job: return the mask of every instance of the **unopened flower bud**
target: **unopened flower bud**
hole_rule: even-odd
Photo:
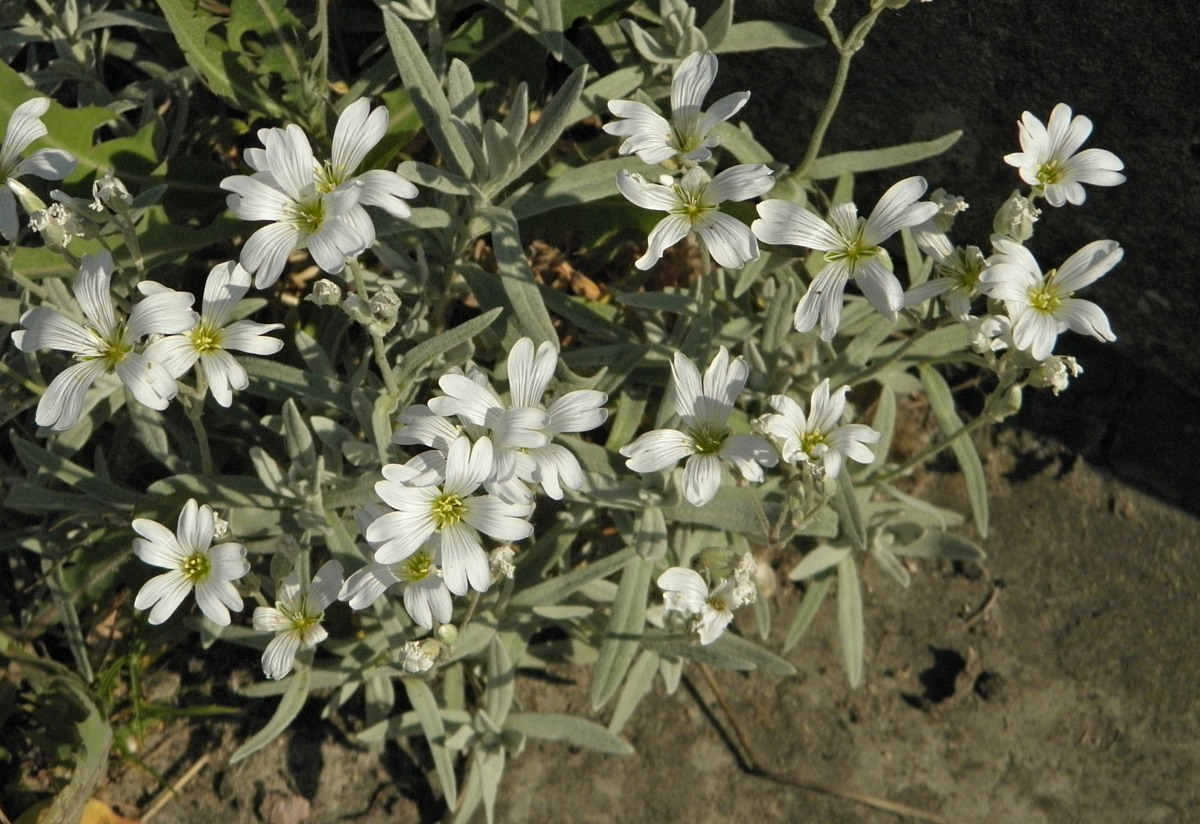
[[[112,169],[108,169],[100,180],[94,181],[92,189],[93,200],[90,206],[94,211],[101,212],[107,207],[115,212],[122,212],[128,209],[133,203],[133,198],[121,180],[115,177]]]
[[[320,279],[313,284],[312,291],[305,299],[319,306],[335,306],[342,301],[342,291],[339,285],[328,279]]]
[[[1074,357],[1052,355],[1030,372],[1027,382],[1029,386],[1037,388],[1050,388],[1052,392],[1056,396],[1069,386],[1070,378],[1075,377],[1082,373],[1083,369]]]
[[[438,626],[435,632],[437,639],[442,643],[449,647],[453,647],[457,643],[458,637],[458,630],[456,626],[452,624],[443,624]]]
[[[1033,231],[1033,225],[1039,218],[1041,211],[1033,206],[1029,199],[1021,195],[1018,191],[1014,191],[1010,197],[1001,207],[996,214],[993,225],[993,229],[996,233],[1008,236],[1022,243],[1032,237]]]

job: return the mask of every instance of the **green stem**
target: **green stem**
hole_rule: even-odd
[[[385,342],[381,334],[367,327],[368,333],[372,341],[374,358],[379,369],[388,394],[398,400],[401,393],[388,359]],[[359,297],[365,301],[369,300],[368,292],[361,268],[354,262],[347,262],[347,269],[351,272]]]
[[[988,422],[988,418],[985,414],[980,416],[965,424],[944,439],[928,446],[912,457],[903,464],[889,471],[881,473],[873,479],[874,483],[886,483],[905,474],[945,449],[961,438],[968,435]]]
[[[211,478],[214,474],[213,458],[205,424],[203,420],[203,410],[207,389],[207,380],[202,367],[197,370],[197,383],[193,396],[185,396],[186,414],[193,428],[199,449],[202,475]]]
[[[840,57],[835,77],[823,110],[814,129],[807,151],[799,167],[786,178],[790,180],[799,180],[804,178],[818,157],[828,129],[840,103],[849,74],[851,61],[857,52],[862,46],[866,36],[878,17],[881,9],[873,9],[858,22],[848,37],[841,41],[831,20],[827,18],[823,21],[830,32],[831,40],[838,49]]]
[[[922,338],[931,330],[923,327],[917,329],[888,356],[877,361],[853,375],[844,382],[848,385],[856,386],[864,382],[899,360]]]

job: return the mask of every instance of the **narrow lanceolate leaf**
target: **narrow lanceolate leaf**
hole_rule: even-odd
[[[849,540],[856,549],[862,550],[866,548],[867,540],[866,527],[848,467],[844,465],[837,479],[837,493],[831,501],[838,515],[840,528],[844,537]]]
[[[600,647],[599,658],[594,670],[590,695],[593,709],[601,708],[620,687],[638,649],[645,622],[647,598],[654,562],[640,557],[623,569],[608,627]]]
[[[864,631],[862,609],[862,599],[855,557],[850,554],[838,566],[838,629],[849,683],[853,687],[857,687],[861,684],[863,675]]]
[[[809,48],[824,45],[826,41],[817,35],[801,28],[773,21],[760,20],[737,23],[731,25],[720,43],[713,46],[714,53],[721,54],[747,52],[778,48],[785,49]]]
[[[266,725],[234,752],[229,761],[231,765],[251,755],[269,744],[287,729],[303,707],[310,689],[311,668],[305,664],[301,664],[291,677],[288,688],[281,699],[275,713]]]
[[[490,326],[503,312],[503,308],[497,307],[422,342],[405,353],[397,373],[397,380],[402,384],[414,378],[420,370],[432,363],[436,358],[478,335]]]
[[[510,203],[514,215],[520,220],[559,208],[580,205],[616,195],[618,191],[616,184],[617,172],[621,170],[642,170],[647,165],[635,157],[626,157],[592,162],[580,167],[574,167],[552,178],[542,181],[523,191]]]
[[[428,743],[442,789],[443,796],[450,810],[453,811],[457,796],[457,782],[453,756],[445,745],[445,728],[443,718],[435,697],[426,682],[412,678],[402,679],[409,700],[418,718]]]
[[[656,654],[649,650],[643,650],[629,671],[623,688],[615,706],[608,727],[611,733],[618,735],[637,707],[653,685],[654,676],[658,672],[660,659]]]
[[[500,635],[494,635],[488,648],[487,663],[488,680],[486,694],[486,709],[488,714],[498,726],[503,726],[513,702],[515,683],[515,668]]]
[[[520,332],[538,343],[547,341],[557,343],[558,337],[536,283],[521,244],[518,224],[511,211],[500,207],[486,207],[480,210],[480,214],[491,226],[493,244],[501,285]]]
[[[832,179],[847,173],[853,174],[890,168],[903,165],[936,156],[948,150],[962,135],[962,130],[956,130],[933,140],[871,150],[844,152],[823,157],[814,162],[808,172],[807,177],[814,180]]]
[[[540,160],[560,138],[564,130],[574,122],[571,118],[574,107],[583,90],[587,74],[587,66],[581,66],[575,69],[541,113],[536,124],[524,134],[518,147],[518,157],[513,165],[504,175],[488,183],[484,190],[489,193],[498,192],[521,175],[534,163]]]
[[[474,179],[475,163],[465,143],[452,125],[450,105],[440,83],[420,46],[404,22],[393,12],[384,10],[385,30],[393,56],[405,87],[420,118],[432,140],[453,172],[463,178]]]
[[[810,584],[792,621],[785,639],[783,648],[784,652],[790,651],[804,635],[815,617],[819,608],[824,601],[834,579],[834,575],[826,575],[816,579]]]
[[[618,571],[637,557],[633,549],[627,547],[617,553],[541,583],[521,590],[512,596],[510,606],[516,608],[529,608],[536,605],[544,605],[558,603],[593,580],[606,577]]]
[[[886,462],[895,430],[897,407],[895,392],[890,386],[880,385],[880,394],[877,404],[876,411],[871,424],[872,428],[881,434],[881,439],[874,447],[874,458],[867,468],[867,475],[872,474],[880,469]]]
[[[629,744],[598,724],[577,716],[545,713],[512,713],[508,719],[504,729],[522,733],[529,737],[558,741],[604,753],[622,755],[633,753],[633,749]]]
[[[977,530],[982,538],[987,536],[989,513],[986,480],[981,460],[969,434],[954,438],[951,447],[964,474],[969,499]],[[922,365],[918,371],[929,398],[931,408],[934,412],[944,433],[951,437],[962,429],[963,423],[956,412],[951,391],[944,378],[932,367]]]

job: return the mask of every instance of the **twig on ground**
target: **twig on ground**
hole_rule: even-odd
[[[763,767],[755,755],[722,690],[717,683],[710,668],[701,662],[697,664],[728,721],[743,752],[738,759],[739,763],[747,773],[779,784],[843,799],[908,818],[933,824],[956,824],[952,820],[905,804],[857,792],[823,782],[789,776]]]
[[[167,804],[174,797],[178,797],[183,789],[203,768],[208,763],[210,756],[206,753],[199,758],[186,772],[169,787],[160,792],[140,819],[141,824],[148,824]]]
[[[993,583],[992,589],[987,599],[983,605],[960,626],[960,632],[965,632],[985,617],[996,605],[1003,586],[998,583]]]

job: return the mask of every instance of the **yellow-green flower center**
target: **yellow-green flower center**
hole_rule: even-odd
[[[400,580],[410,583],[415,583],[423,580],[434,572],[433,557],[424,551],[418,551],[400,564],[394,569],[394,573]]]
[[[816,448],[827,443],[824,433],[818,430],[804,433],[799,439],[801,451],[806,455],[813,456]]]
[[[194,586],[200,584],[208,578],[212,570],[212,561],[206,553],[198,551],[193,553],[185,559],[180,568],[186,580]]]
[[[727,603],[723,597],[716,595],[710,595],[706,600],[706,604],[714,610],[720,612],[730,611],[728,607]]]
[[[456,525],[463,521],[467,513],[467,505],[461,495],[449,492],[444,492],[433,500],[431,508],[434,521],[438,529]]]
[[[201,321],[189,334],[194,350],[201,355],[210,354],[222,350],[223,330],[206,321]]]
[[[1043,282],[1031,288],[1027,294],[1030,306],[1036,311],[1045,314],[1054,315],[1059,311],[1068,295],[1062,295],[1053,283],[1053,279],[1058,270],[1051,270],[1046,276]]]
[[[716,210],[716,206],[707,202],[704,198],[705,190],[694,191],[677,185],[674,189],[678,205],[671,213],[685,216],[692,225],[696,224],[705,213]]]
[[[296,204],[293,210],[291,222],[302,232],[306,235],[316,234],[324,224],[327,212],[323,197],[319,197],[312,202]]]
[[[325,161],[316,176],[316,191],[321,195],[327,194],[335,189],[345,181],[348,170],[342,167],[334,168],[331,161]]]
[[[1065,170],[1057,159],[1053,159],[1045,163],[1039,165],[1036,174],[1036,178],[1042,186],[1060,183],[1065,177]]]
[[[866,221],[860,218],[855,229],[852,237],[845,238],[846,242],[842,247],[827,251],[824,256],[825,260],[831,263],[843,261],[848,262],[852,271],[857,268],[860,262],[877,256],[881,251],[880,247],[867,245],[863,236]]]
[[[290,630],[303,638],[315,627],[319,625],[324,616],[324,612],[316,613],[310,613],[307,604],[307,598],[303,596],[295,605],[277,604],[278,610],[287,620],[291,626]]]
[[[696,454],[703,455],[713,455],[718,454],[729,436],[729,430],[712,430],[705,427],[688,428],[687,433],[690,437]]]
[[[99,354],[81,357],[84,360],[94,360],[99,359],[104,366],[106,372],[111,374],[127,357],[133,350],[133,344],[125,340],[125,325],[123,321],[116,326],[110,337],[105,337],[95,330],[90,330],[96,339],[96,350]]]

